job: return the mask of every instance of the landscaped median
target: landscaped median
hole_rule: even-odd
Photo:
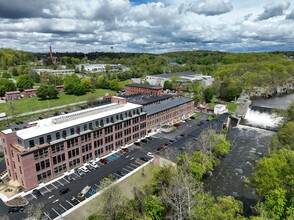
[[[142,188],[146,184],[151,181],[152,177],[152,172],[156,166],[151,162],[152,160],[139,167],[120,179],[116,181],[109,186],[94,195],[81,203],[74,207],[70,210],[62,214],[63,218],[67,220],[75,220],[86,219],[90,215],[99,212],[100,208],[100,199],[101,199],[100,195],[103,195],[103,192],[114,184],[118,184],[121,189],[123,195],[129,198],[133,197],[133,187]]]

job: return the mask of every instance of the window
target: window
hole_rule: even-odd
[[[78,133],[79,135],[80,131],[80,127],[78,126],[76,129],[76,133]]]
[[[84,130],[85,132],[88,128],[87,129],[87,124],[85,124],[84,126]]]
[[[70,130],[70,134],[73,135],[74,133],[74,128],[71,128]]]
[[[30,140],[29,142],[29,146],[32,147],[34,147],[35,143],[34,145],[34,140]]]
[[[60,140],[60,133],[58,132],[55,134],[56,136],[57,141],[59,138]]]
[[[42,144],[44,144],[44,138],[42,137],[39,138],[39,142],[40,146]]]
[[[66,138],[67,134],[66,130],[65,130],[63,131],[62,132],[62,137],[65,138]]]
[[[47,135],[47,142],[51,142],[51,135]]]

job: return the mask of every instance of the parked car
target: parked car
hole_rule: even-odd
[[[91,164],[84,166],[89,170],[94,170],[95,168],[91,166]]]
[[[74,180],[72,176],[65,176],[64,178],[69,181],[73,181]]]
[[[101,158],[100,161],[102,164],[107,164],[107,162],[108,162],[106,158]]]
[[[153,157],[153,153],[149,152],[148,151],[147,156],[152,157]]]
[[[181,126],[181,123],[177,123],[173,124],[173,126],[177,127]]]
[[[40,191],[38,189],[34,189],[32,192],[33,195],[37,197],[42,195]]]
[[[139,159],[146,162],[150,160],[149,159],[145,157],[140,157]]]
[[[141,143],[137,141],[133,143],[135,144],[134,145],[140,146],[141,144]]]
[[[80,203],[79,200],[78,200],[74,197],[73,196],[70,200],[70,202],[74,205],[76,205]]]
[[[146,139],[150,141],[154,139],[151,137],[146,137]]]
[[[68,188],[63,188],[65,189],[61,189],[59,192],[60,195],[63,195],[69,192],[71,190]]]
[[[11,213],[20,212],[24,211],[24,207],[22,206],[13,206],[9,208],[8,213]]]
[[[77,175],[81,176],[80,177],[86,174],[81,170],[79,169],[76,170]]]
[[[146,139],[142,139],[141,142],[143,143],[147,143],[149,141]]]
[[[84,173],[88,173],[89,172],[88,168],[84,167],[80,167],[79,170],[83,171]]]
[[[127,148],[122,148],[122,152],[124,153],[128,153],[129,151],[129,149]]]
[[[94,162],[93,162],[89,165],[96,169],[100,167]]]
[[[162,150],[166,148],[166,146],[161,146],[157,148],[157,152],[158,151]]]

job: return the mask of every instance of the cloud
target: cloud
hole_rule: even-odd
[[[294,8],[291,13],[286,16],[286,19],[289,19],[294,20]]]
[[[266,20],[272,17],[274,17],[279,16],[284,14],[284,10],[287,10],[289,8],[290,4],[289,2],[285,1],[282,1],[278,2],[274,2],[265,6],[264,8],[264,12],[258,16],[257,20]]]
[[[222,14],[227,13],[233,10],[233,6],[230,1],[218,0],[199,0],[199,1],[192,3],[190,3],[186,9],[186,11],[189,11],[198,14],[202,14],[206,16],[213,16]],[[183,9],[183,5],[181,5],[179,9],[181,12]]]

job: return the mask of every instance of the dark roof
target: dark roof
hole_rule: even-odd
[[[166,94],[159,96],[154,96],[146,94],[133,94],[131,95],[124,95],[120,96],[123,97],[127,99],[127,101],[131,103],[143,105],[143,106],[151,104],[157,102],[172,98],[174,96]]]
[[[151,115],[156,113],[159,112],[175,107],[179,105],[193,101],[192,99],[184,97],[174,97],[174,98],[160,102],[161,103],[149,105],[144,107],[144,111],[148,112],[147,113],[147,115]]]
[[[130,83],[132,84],[128,84],[124,86],[129,87],[133,87],[146,88],[150,89],[159,90],[164,89],[160,86],[157,86],[145,84],[134,83]]]

